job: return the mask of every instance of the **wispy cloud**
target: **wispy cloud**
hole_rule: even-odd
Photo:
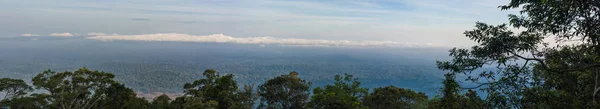
[[[157,33],[155,34],[124,35],[112,34],[114,35],[98,35],[90,37],[85,38],[89,39],[107,41],[121,40],[134,41],[154,41],[177,42],[191,42],[214,43],[223,43],[246,44],[263,44],[284,45],[307,46],[326,46],[349,47],[370,47],[375,46],[398,47],[432,47],[436,45],[430,44],[417,44],[405,43],[389,41],[360,41],[338,40],[319,40],[311,39],[289,38],[262,37],[235,37],[229,36],[222,34],[200,35],[194,35],[174,33]]]
[[[37,36],[41,36],[37,34],[32,34],[26,33],[28,34],[22,34],[21,36],[30,37]]]
[[[94,32],[90,32],[92,33],[87,33],[88,36],[101,36],[106,35],[106,33]]]
[[[204,0],[197,1],[181,0],[150,0],[153,2],[101,1],[82,1],[58,2],[42,0],[20,1],[0,1],[0,7],[7,8],[0,11],[1,15],[10,16],[2,20],[8,25],[0,25],[0,28],[14,28],[6,31],[24,31],[36,33],[55,31],[87,32],[94,31],[135,34],[168,32],[198,34],[222,33],[235,36],[267,36],[309,39],[319,38],[337,40],[382,40],[433,43],[452,46],[461,45],[468,45],[473,43],[463,36],[462,31],[472,28],[475,21],[480,21],[495,24],[506,22],[506,12],[501,12],[496,6],[507,3],[505,0],[370,0],[276,0]],[[53,28],[43,28],[49,24],[55,24]],[[21,23],[29,23],[24,26],[13,26]],[[69,20],[52,20],[50,19],[71,19]],[[48,16],[43,18],[30,16]]]
[[[149,21],[151,19],[141,18],[134,18],[130,20],[137,21]]]
[[[382,7],[378,4],[369,2],[359,1],[350,1],[349,3],[365,7]]]
[[[75,36],[73,34],[66,32],[68,33],[53,33],[49,34],[49,36],[64,37],[70,37]]]

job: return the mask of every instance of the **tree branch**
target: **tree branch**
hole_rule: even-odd
[[[477,83],[480,84],[474,87],[472,87],[466,88],[459,85],[459,88],[464,89],[476,89],[485,85],[493,84],[491,83]]]
[[[529,61],[530,60],[536,61],[541,64],[545,71],[546,70],[553,72],[566,72],[579,71],[587,69],[594,67],[600,67],[600,64],[594,64],[581,67],[576,68],[572,68],[561,70],[554,70],[549,68],[546,64],[543,59],[539,58],[530,58],[519,55],[513,52],[508,52],[510,53],[514,56],[515,56],[521,59]]]

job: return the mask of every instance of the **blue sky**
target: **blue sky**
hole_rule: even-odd
[[[461,34],[466,30],[472,29],[476,21],[480,21],[493,24],[498,24],[506,22],[506,15],[515,11],[500,11],[497,6],[508,2],[508,0],[371,0],[367,1],[355,0],[317,0],[313,1],[305,0],[300,1],[288,0],[284,1],[276,0],[133,0],[129,1],[117,0],[0,0],[0,35],[7,36],[17,36],[25,34],[34,34],[41,35],[69,33],[73,36],[84,35],[91,32],[113,34],[137,35],[142,34],[171,33],[195,35],[201,35],[222,34],[233,37],[268,37],[284,39],[286,38],[316,40],[382,41],[418,44],[433,44],[443,46],[465,46],[473,44]]]

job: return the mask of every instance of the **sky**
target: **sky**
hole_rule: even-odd
[[[462,33],[466,30],[471,30],[477,21],[493,24],[499,24],[507,22],[507,14],[512,13],[517,13],[513,10],[505,11],[498,10],[497,6],[505,4],[509,0],[126,0],[0,0],[0,37],[11,37],[15,36],[26,37],[87,37],[87,39],[107,41],[116,40],[171,41],[206,42],[242,43],[259,44],[307,44],[333,46],[366,46],[373,45],[412,46],[416,45],[431,46],[443,46],[452,47],[473,45],[474,43],[466,38]]]

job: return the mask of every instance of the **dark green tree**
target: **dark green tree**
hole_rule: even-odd
[[[211,101],[215,101],[219,104],[216,106],[220,109],[227,109],[231,108],[233,104],[237,104],[241,101],[237,99],[237,95],[238,87],[236,83],[233,79],[234,76],[231,74],[225,76],[221,76],[214,70],[210,69],[203,72],[204,78],[195,81],[191,83],[187,83],[184,85],[186,96],[197,97],[191,101],[200,101],[204,102]],[[198,97],[201,100],[197,100]]]
[[[137,97],[135,98],[130,99],[124,107],[121,108],[124,109],[149,109],[151,104],[148,102],[149,101],[143,98],[139,98]]]
[[[309,107],[317,109],[354,109],[365,108],[361,103],[360,99],[368,93],[368,88],[360,88],[360,83],[357,78],[353,78],[353,75],[344,74],[344,76],[338,75],[335,76],[335,81],[333,85],[328,85],[323,88],[319,87],[313,89],[313,95],[311,98],[311,102],[309,103]]]
[[[198,97],[185,97],[186,101],[183,106],[184,109],[214,109],[218,108],[218,102],[213,100],[205,101],[202,98]]]
[[[383,87],[375,88],[372,93],[371,93],[363,98],[363,104],[371,109],[383,109],[387,108],[394,109],[407,109],[424,108],[426,107],[422,106],[428,99],[427,95],[425,95],[425,93],[420,92],[416,92],[412,90],[408,89],[400,88],[393,86],[386,86],[388,87]]]
[[[113,79],[114,75],[110,73],[98,71],[92,71],[85,68],[82,68],[74,72],[64,71],[66,72],[56,72],[49,70],[42,72],[44,73],[39,74],[32,79],[34,86],[39,89],[43,89],[47,91],[49,96],[47,99],[50,103],[50,108],[75,109],[80,109],[103,108],[109,106],[103,105],[98,105],[103,101],[108,99],[110,93],[109,88],[116,83]]]
[[[170,108],[173,109],[182,109],[184,108],[185,98],[184,96],[180,96],[182,97],[178,97],[174,99],[174,100],[170,102]]]
[[[521,15],[509,15],[509,24],[493,25],[478,22],[473,30],[464,32],[466,36],[479,44],[467,49],[456,48],[449,51],[453,59],[449,61],[438,62],[438,67],[451,73],[468,76],[467,80],[480,85],[473,87],[460,87],[464,89],[481,89],[488,93],[486,105],[496,108],[546,108],[550,107],[571,108],[597,108],[600,91],[600,85],[598,81],[597,71],[600,66],[600,1],[596,0],[512,0],[506,5],[500,6],[501,10],[520,9]],[[556,39],[560,43],[553,47],[549,47],[547,42],[542,40],[546,38]],[[487,66],[496,66],[497,71],[481,69]],[[514,32],[508,27],[520,28],[521,32]],[[567,41],[572,44],[560,44]]]
[[[9,100],[2,101],[4,105],[1,105],[0,107],[9,107],[12,109],[47,109],[49,103],[46,99],[51,96],[45,94],[30,94],[32,95],[28,96],[16,98]]]
[[[239,91],[238,91],[236,99],[239,102],[234,102],[231,108],[240,109],[250,109],[254,108],[254,103],[255,105],[257,98],[258,100],[258,96],[257,94],[254,90],[254,85],[245,85],[243,89]]]
[[[479,96],[478,95],[476,91],[472,90],[466,90],[468,91],[464,94],[462,104],[463,109],[483,109],[487,107],[484,100]]]
[[[453,74],[449,73],[450,74],[445,74],[445,78],[443,82],[444,86],[441,89],[441,97],[437,97],[437,96],[429,102],[428,107],[428,108],[433,109],[477,109],[488,108],[484,100],[480,98],[474,90],[467,90],[467,92],[463,95],[460,94],[461,88],[457,81],[456,83],[455,77]],[[505,100],[500,100],[503,101]]]
[[[151,107],[154,109],[170,109],[171,107],[169,103],[170,103],[171,99],[167,95],[163,94],[153,99],[152,104],[151,102]]]
[[[4,78],[0,78],[0,92],[4,93],[3,99],[0,99],[0,101],[5,100],[10,100],[16,98],[18,98],[24,95],[33,90],[33,89],[22,80],[18,79]]]
[[[136,103],[134,102],[139,102],[134,91],[132,89],[128,88],[122,84],[116,83],[112,83],[106,90],[106,95],[105,99],[99,100],[96,107],[95,105],[95,108],[102,109],[117,109],[129,107],[134,107],[131,105],[135,104],[137,106],[138,106],[145,103]],[[147,101],[145,101],[146,103],[147,105]],[[144,100],[146,99],[141,99]]]
[[[441,90],[442,94],[442,96],[440,99],[440,108],[447,109],[459,109],[464,108],[460,105],[462,101],[461,100],[462,97],[459,92],[459,85],[455,80],[455,79],[454,75],[450,74],[445,74],[445,78],[443,82],[444,86]]]
[[[287,75],[282,75],[269,80],[263,84],[259,86],[258,91],[259,96],[260,94],[261,103],[258,108],[275,109],[304,109],[309,97],[310,83],[298,77],[298,72],[291,72]]]
[[[171,101],[170,105],[170,109],[216,109],[219,103],[213,100],[207,101],[203,101],[201,97],[197,97],[181,96],[182,97],[177,97],[175,100]]]

